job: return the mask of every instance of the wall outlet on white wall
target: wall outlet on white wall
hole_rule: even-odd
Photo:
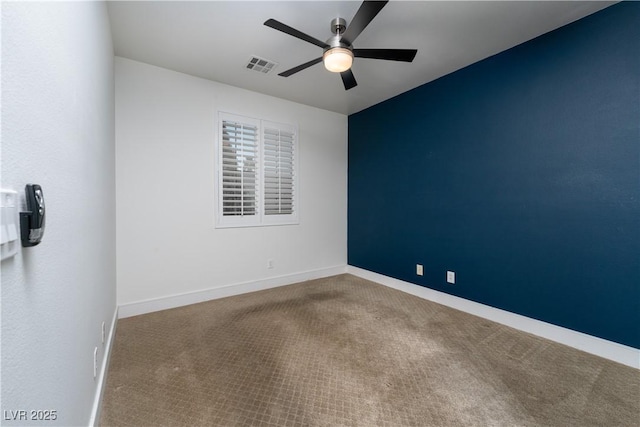
[[[269,259],[267,262],[267,268],[269,269],[273,269],[274,267],[274,263],[273,259]]]
[[[423,265],[419,264],[416,264],[416,274],[419,276],[423,276]]]
[[[106,334],[105,327],[105,323],[103,320],[101,327],[101,336],[102,344],[106,343],[105,342],[105,332]]]

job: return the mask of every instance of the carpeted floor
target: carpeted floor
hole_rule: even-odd
[[[101,418],[101,426],[559,426],[640,426],[640,371],[479,318],[349,275],[342,275],[120,320],[112,353]]]

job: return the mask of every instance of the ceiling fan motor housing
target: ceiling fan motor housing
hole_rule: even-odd
[[[339,38],[341,37],[337,35],[330,38],[325,43],[329,46],[324,48],[324,52],[325,52],[331,49],[339,47],[351,50],[352,48],[351,44],[346,43]]]

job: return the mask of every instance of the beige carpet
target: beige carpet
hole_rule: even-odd
[[[113,349],[101,417],[101,426],[525,426],[640,426],[640,371],[348,275],[342,275],[120,320]]]

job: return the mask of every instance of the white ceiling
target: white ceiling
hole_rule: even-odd
[[[440,1],[391,1],[353,43],[355,48],[404,48],[419,49],[414,62],[408,63],[356,58],[352,69],[358,83],[357,87],[345,92],[340,75],[328,72],[320,63],[285,79],[276,74],[322,55],[323,49],[262,25],[265,20],[273,18],[323,41],[331,36],[329,24],[333,17],[344,17],[348,24],[361,2],[343,1],[259,1],[255,2],[235,1],[128,1],[108,3],[116,55],[200,77],[340,113],[349,115],[602,9],[616,2],[576,1],[559,2],[551,1]],[[246,63],[253,54],[280,63],[275,72],[267,75],[246,69]]]

